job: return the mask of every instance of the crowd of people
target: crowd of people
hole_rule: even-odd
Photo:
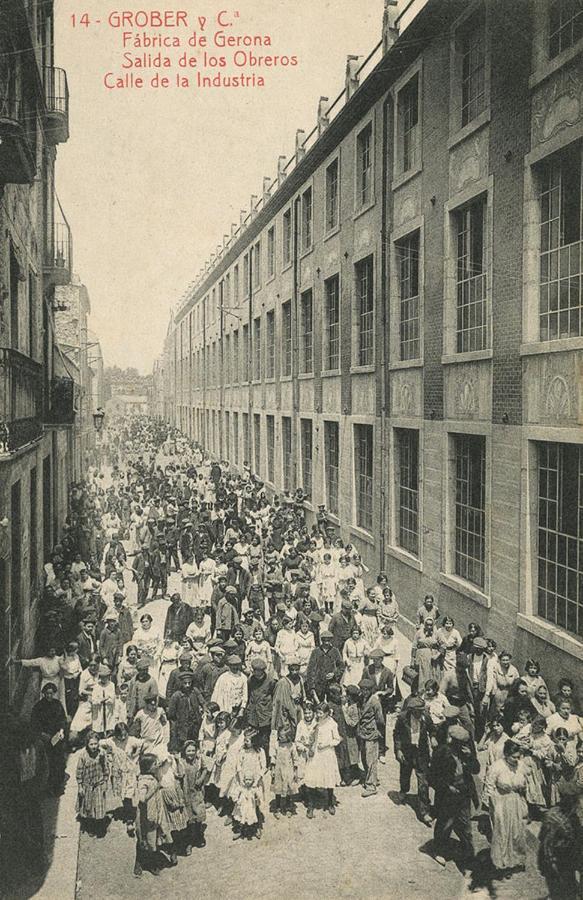
[[[583,840],[583,723],[574,684],[565,676],[552,697],[538,661],[528,659],[521,674],[509,654],[472,622],[462,632],[429,594],[418,607],[410,659],[399,659],[400,609],[385,573],[370,573],[354,547],[340,539],[321,506],[311,528],[306,524],[303,492],[271,496],[248,468],[236,474],[226,462],[212,461],[198,446],[170,427],[144,418],[122,419],[108,429],[108,465],[71,488],[70,516],[60,543],[46,562],[39,656],[11,662],[40,671],[40,694],[29,721],[15,723],[14,764],[32,799],[45,784],[54,795],[64,791],[67,753],[76,753],[78,813],[84,829],[103,836],[113,816],[120,818],[136,844],[134,875],[156,874],[204,845],[207,814],[213,809],[232,829],[234,840],[260,838],[266,817],[336,815],[339,787],[360,786],[363,799],[379,793],[379,766],[392,751],[401,769],[397,803],[409,802],[412,774],[416,775],[418,817],[433,830],[433,856],[441,866],[451,857],[470,867],[475,856],[471,808],[477,809],[490,842],[492,865],[505,877],[526,865],[526,821],[542,817],[539,864],[552,896],[579,897]],[[167,605],[160,628],[152,604],[158,599]],[[32,802],[19,808],[34,819]]]

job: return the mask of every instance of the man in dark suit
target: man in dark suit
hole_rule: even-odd
[[[471,749],[469,732],[459,725],[449,726],[447,741],[436,749],[430,766],[430,782],[435,791],[435,803],[436,819],[434,833],[434,852],[436,861],[444,867],[448,853],[451,834],[455,831],[461,843],[462,861],[471,861],[474,856],[474,850],[471,823],[471,803],[475,793],[473,776],[479,772],[480,766],[475,752]]]
[[[424,700],[419,697],[413,697],[403,711],[397,716],[393,736],[395,756],[400,766],[400,784],[399,801],[404,803],[410,788],[411,774],[415,771],[418,789],[418,809],[420,820],[430,827],[431,821],[428,782],[430,759],[430,737],[431,723],[425,708]]]
[[[92,656],[97,650],[97,641],[95,635],[95,624],[93,619],[84,619],[81,623],[81,629],[75,640],[79,644],[78,653],[82,667],[86,668]]]

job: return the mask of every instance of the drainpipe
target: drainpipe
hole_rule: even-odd
[[[384,296],[389,297],[388,284],[388,251],[387,247],[388,191],[389,143],[388,136],[390,95],[387,95],[383,103],[382,180],[381,255],[381,294],[383,298],[382,307],[383,339],[381,365],[381,459],[380,486],[380,537],[379,546],[381,571],[385,568],[387,518],[387,467],[385,462],[388,458],[388,429],[386,420],[388,409],[389,392],[387,383],[388,371],[387,367],[390,343],[389,339],[388,302]]]
[[[300,276],[299,265],[300,217],[300,209],[301,201],[298,195],[293,202],[293,283],[292,306],[292,449],[293,473],[291,489],[295,490],[298,484],[298,456],[297,452],[299,421],[299,378],[300,318],[298,309],[299,303],[299,280]]]

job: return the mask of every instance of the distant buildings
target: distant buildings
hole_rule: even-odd
[[[56,311],[60,304],[59,295],[70,283],[72,271],[72,236],[55,190],[55,167],[58,144],[69,139],[69,97],[66,73],[55,66],[53,39],[53,5],[42,0],[13,0],[0,4],[0,523],[0,564],[0,704],[10,698],[16,704],[26,685],[20,669],[10,666],[9,659],[34,653],[39,599],[43,582],[43,564],[58,540],[68,510],[68,483],[80,474],[78,419],[75,405],[80,399],[84,349],[80,332],[76,338],[77,357],[59,345]]]
[[[321,99],[316,129],[307,137],[299,131],[294,158],[280,160],[276,182],[266,178],[262,195],[219,247],[172,318],[155,380],[157,413],[239,467],[246,461],[273,491],[304,487],[309,515],[323,502],[344,537],[358,549],[374,572],[385,568],[406,617],[412,618],[425,593],[430,591],[461,628],[475,620],[522,664],[528,656],[545,657],[547,670],[580,675],[583,656],[583,240],[582,142],[583,138],[583,19],[579,5],[568,0],[462,2],[458,0],[414,0],[398,8],[388,0],[382,42],[367,61],[348,58],[344,91],[333,104]]]

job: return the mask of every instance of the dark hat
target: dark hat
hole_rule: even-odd
[[[331,632],[327,630],[322,632],[321,631],[320,638],[321,640],[328,639],[332,640],[333,636]]]
[[[231,655],[227,658],[227,663],[230,665],[235,665],[242,664],[242,662],[241,657],[235,654]]]
[[[385,654],[383,650],[380,648],[375,648],[368,654],[370,659],[377,659],[384,658]]]
[[[448,735],[452,738],[462,743],[467,743],[470,739],[470,735],[468,731],[460,725],[456,724],[448,728]]]
[[[313,622],[319,622],[323,621],[324,617],[319,611],[315,610],[309,614],[309,620]]]
[[[473,638],[473,647],[485,650],[488,645],[486,639],[480,636]]]
[[[143,670],[148,669],[151,663],[149,657],[142,657],[136,661],[136,668],[139,670]]]
[[[186,670],[188,671],[183,671],[179,673],[179,677],[183,680],[188,679],[192,679],[193,677],[193,672]]]
[[[209,652],[212,654],[217,654],[224,655],[225,651],[223,647],[219,644],[218,644],[211,647],[209,647]]]
[[[225,594],[233,594],[237,595],[237,591],[236,587],[232,585],[228,585],[225,589]]]
[[[224,649],[227,650],[236,650],[238,649],[238,645],[236,641],[234,639],[230,638],[223,645]]]
[[[360,691],[359,686],[353,684],[345,685],[345,691],[348,696],[356,698],[360,695]],[[362,685],[371,685],[374,683],[370,681],[362,682]]]
[[[192,660],[192,653],[188,650],[186,649],[181,652],[179,659],[182,660]]]

